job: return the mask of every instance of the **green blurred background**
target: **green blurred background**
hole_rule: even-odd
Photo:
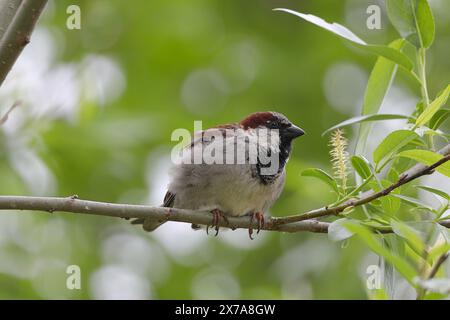
[[[0,128],[0,195],[77,195],[81,198],[103,201],[160,205],[168,179],[167,172],[170,165],[171,133],[176,128],[193,129],[193,120],[203,120],[204,127],[239,120],[254,111],[271,110],[282,112],[307,132],[295,145],[289,164],[286,188],[270,213],[276,216],[298,213],[334,201],[325,185],[300,175],[300,170],[314,166],[330,170],[327,138],[320,135],[325,129],[360,112],[366,81],[376,58],[353,47],[329,33],[293,16],[270,10],[277,7],[289,8],[343,24],[369,43],[387,44],[398,36],[388,21],[382,1],[371,0],[257,1],[227,0],[158,1],[138,0],[58,0],[49,2],[29,45],[0,89],[0,115],[16,100],[23,100],[23,105],[12,113],[7,123]],[[169,223],[150,234],[124,220],[83,215],[2,211],[0,215],[0,299],[99,299],[122,298],[153,299],[185,298],[290,299],[366,299],[366,267],[379,261],[359,242],[334,243],[322,234],[286,234],[263,232],[251,242],[245,230],[221,232],[217,238],[191,230],[189,224]],[[429,53],[428,73],[432,97],[447,83],[450,69],[450,1],[431,0],[436,22],[436,40]],[[414,108],[419,92],[409,78],[400,72],[382,108],[387,113],[408,113]],[[366,28],[367,6],[377,3],[382,9],[380,31]],[[82,21],[81,30],[66,29],[67,7],[72,4],[80,5]],[[68,290],[66,268],[70,265],[81,266],[82,290]],[[370,143],[373,147],[386,131],[403,123],[393,121],[375,127]],[[354,130],[347,130],[349,137],[354,137]]]

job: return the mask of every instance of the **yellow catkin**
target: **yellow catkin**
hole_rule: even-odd
[[[331,162],[334,170],[334,174],[339,183],[340,188],[344,194],[347,186],[348,167],[349,155],[347,151],[348,141],[344,135],[344,131],[337,129],[332,133],[330,141],[331,150],[330,152],[331,158]]]

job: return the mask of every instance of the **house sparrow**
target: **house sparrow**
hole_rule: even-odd
[[[282,114],[275,112],[257,112],[251,114],[239,123],[223,125],[194,133],[192,141],[188,146],[184,148],[180,163],[175,164],[172,171],[172,178],[162,206],[203,211],[210,211],[213,215],[212,222],[217,234],[219,229],[218,223],[221,218],[227,221],[227,216],[238,216],[249,215],[258,221],[258,232],[264,224],[264,214],[279,196],[283,188],[285,180],[285,166],[291,151],[292,140],[304,134],[303,130],[293,124]],[[147,219],[135,219],[133,224],[143,224],[143,228],[148,231],[153,231],[164,222]],[[201,162],[193,160],[197,151],[204,157]],[[249,229],[249,235],[251,239],[253,229]],[[193,225],[194,230],[200,227]]]

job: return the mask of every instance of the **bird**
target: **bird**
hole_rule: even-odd
[[[183,149],[179,159],[171,168],[171,178],[163,202],[162,207],[207,211],[212,212],[212,225],[216,231],[216,237],[219,231],[219,222],[222,218],[228,223],[228,217],[250,216],[258,221],[258,234],[265,222],[265,213],[279,197],[284,187],[286,175],[286,164],[291,153],[293,140],[305,134],[304,130],[294,124],[284,115],[277,111],[254,112],[238,123],[224,124],[195,132],[189,144]],[[139,218],[132,221],[133,224],[142,224],[145,231],[153,231],[165,222],[144,218]],[[202,156],[201,161],[195,161],[196,152]],[[249,228],[249,236],[252,240],[253,229]],[[191,225],[195,229],[200,229],[199,225]]]

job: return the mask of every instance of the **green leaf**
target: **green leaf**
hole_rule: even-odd
[[[390,250],[390,251],[399,256],[405,256],[405,244],[402,238],[400,238],[394,233],[390,234],[385,234],[383,238],[385,246]]]
[[[419,0],[417,5],[416,16],[418,30],[422,43],[422,47],[426,48],[430,47],[434,39],[435,31],[434,18],[431,10],[427,0]]]
[[[449,251],[450,251],[450,243],[442,243],[431,248],[428,255],[429,260],[433,261],[434,260],[438,258],[443,254],[444,254]]]
[[[396,167],[391,167],[388,172],[387,177],[388,180],[392,182],[394,182],[398,181],[399,177],[399,172],[394,168]]]
[[[429,105],[419,116],[416,121],[416,122],[415,126],[418,127],[423,125],[427,123],[446,102],[450,93],[450,83],[440,94],[436,99],[432,101]]]
[[[373,154],[374,163],[378,164],[381,160],[387,156],[391,156],[397,151],[404,146],[414,139],[418,137],[418,135],[412,131],[406,130],[398,130],[389,134],[378,146],[375,150]]]
[[[277,8],[273,11],[283,11],[297,16],[307,21],[316,25],[333,33],[352,42],[354,42],[362,45],[366,45],[366,43],[347,28],[337,23],[329,23],[321,18],[311,14],[306,14],[283,8]]]
[[[403,38],[407,39],[417,47],[428,48],[433,42],[435,30],[434,19],[428,3],[426,0],[386,0],[386,7],[389,18],[394,26]]]
[[[409,117],[404,115],[394,114],[372,114],[368,115],[364,115],[351,118],[340,123],[326,130],[322,135],[324,135],[337,129],[340,128],[354,124],[365,122],[375,121],[388,120],[405,119],[409,119]]]
[[[424,251],[425,245],[422,240],[419,233],[414,229],[407,225],[401,222],[393,220],[391,220],[391,225],[394,232],[394,233],[403,238],[407,241],[410,246],[415,252],[420,254]]]
[[[389,195],[379,198],[383,211],[381,216],[386,217],[386,215],[393,216],[397,213],[401,206],[401,200],[393,196],[400,192],[398,188],[392,191]],[[386,180],[382,180],[378,183],[381,183],[382,188],[384,189],[388,188],[392,184],[390,181]]]
[[[372,174],[368,161],[368,160],[361,156],[352,156],[350,160],[351,160],[351,164],[352,166],[361,178],[365,180],[366,179]]]
[[[399,194],[393,194],[392,192],[391,196],[402,200],[410,205],[414,206],[415,207],[426,209],[426,210],[434,212],[435,210],[431,207],[428,205],[423,203],[419,200],[414,198]]]
[[[348,221],[347,217],[333,221],[329,226],[328,231],[328,238],[332,241],[336,242],[344,240],[351,237],[354,234],[350,232],[341,224],[344,222]]]
[[[347,28],[337,23],[329,23],[321,18],[311,14],[305,14],[288,9],[281,8],[277,8],[273,11],[281,11],[289,13],[299,17],[322,28],[331,32],[349,41],[358,47],[375,54],[380,55],[400,65],[409,70],[413,69],[413,64],[407,56],[400,51],[390,47],[381,45],[372,45],[365,42]]]
[[[431,151],[425,150],[413,149],[415,150],[407,150],[400,153],[396,156],[409,158],[422,163],[429,166],[439,161],[443,156],[437,153]],[[436,171],[449,177],[450,177],[450,162],[446,162],[436,168]]]
[[[372,232],[365,227],[352,221],[348,221],[343,223],[346,229],[360,237],[372,251],[386,259],[390,263],[394,266],[397,270],[411,285],[415,286],[413,280],[416,275],[416,271],[407,261],[396,255],[382,245],[378,240]]]
[[[316,168],[309,168],[302,171],[301,174],[303,176],[315,177],[315,178],[319,179],[327,184],[337,193],[339,193],[339,191],[337,183],[335,179],[323,170]]]
[[[450,201],[450,195],[447,193],[441,190],[426,186],[419,186],[421,185],[415,187],[429,192],[439,196],[448,201]]]
[[[384,57],[378,57],[378,58],[371,72],[365,92],[362,111],[362,115],[377,114],[395,76],[397,68],[397,65]],[[362,154],[365,152],[365,145],[371,128],[371,124],[361,123],[360,130],[356,147],[356,152]],[[398,50],[402,48],[405,41],[404,39],[397,39],[390,43],[389,46]],[[383,121],[388,119],[379,119]]]
[[[413,12],[410,0],[386,0],[386,7],[389,19],[399,33],[403,38],[407,38],[416,33],[416,29],[415,25]]]
[[[449,134],[443,133],[442,131],[438,130],[434,130],[424,126],[423,126],[419,128],[414,131],[416,132],[423,137],[425,135],[431,136],[433,137],[435,136],[442,137],[447,143],[448,141]],[[423,139],[421,140],[416,139],[411,143],[416,143],[416,145],[422,147],[426,148],[427,146],[424,142],[423,144]]]
[[[440,236],[442,236],[445,241],[445,242],[450,244],[450,230],[447,228],[443,226],[438,224],[437,226]]]
[[[398,236],[394,233],[390,234],[383,235],[383,245],[395,255],[403,258],[406,256],[406,252],[405,243],[404,239]],[[394,271],[394,267],[386,261],[384,261],[385,266],[383,283],[384,281],[384,287],[387,291],[389,295],[390,299],[394,299],[395,293],[397,288],[396,283],[396,276]]]
[[[413,62],[403,53],[401,51],[388,46],[380,45],[376,45],[368,44],[366,45],[354,44],[358,47],[377,55],[382,56],[394,62],[403,67],[410,72],[414,66]]]
[[[431,129],[435,130],[439,128],[450,116],[450,109],[444,109],[439,109],[430,120],[429,125]]]
[[[386,218],[386,216],[392,217],[396,215],[401,206],[401,200],[396,198],[395,198],[392,193],[391,195],[380,198],[380,201],[383,209],[383,213],[382,216]]]

